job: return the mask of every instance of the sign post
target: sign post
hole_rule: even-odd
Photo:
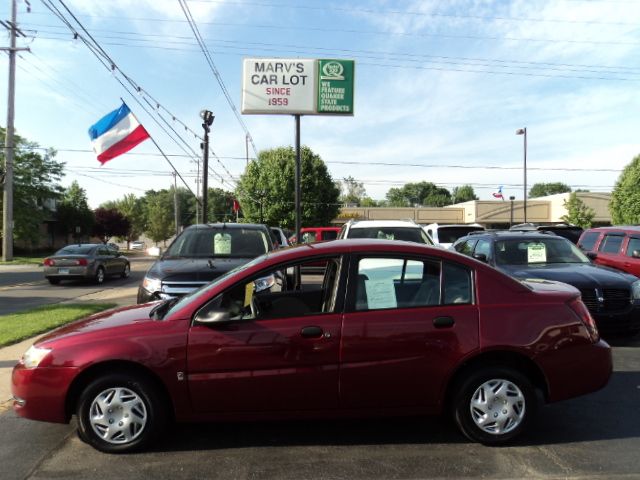
[[[302,115],[343,115],[352,116],[354,112],[354,80],[355,68],[353,60],[322,59],[281,59],[256,58],[243,60],[242,114],[292,114],[295,119],[295,147],[296,151],[295,168],[295,233],[297,244],[301,242],[300,232],[301,228],[301,184],[300,119]]]

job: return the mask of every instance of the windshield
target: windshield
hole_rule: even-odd
[[[193,301],[197,301],[197,298],[202,295],[206,296],[210,290],[214,288],[229,277],[243,271],[264,260],[268,257],[268,254],[264,254],[221,275],[211,282],[177,299],[167,300],[152,309],[150,315],[157,319],[162,319],[178,311],[186,305]]]
[[[349,238],[375,239],[390,240],[400,240],[432,245],[432,243],[428,237],[421,228],[386,227],[365,227],[361,228],[351,228],[348,235]]]
[[[207,258],[217,257],[232,258],[253,258],[269,251],[269,241],[266,231],[251,228],[242,228],[204,227],[185,230],[171,245],[163,257],[184,257]]]
[[[520,239],[496,241],[495,246],[496,264],[501,265],[523,265],[557,263],[590,263],[590,261],[577,247],[567,240],[560,238],[546,238],[542,239],[536,238],[534,239]]]
[[[471,232],[479,231],[483,231],[485,229],[481,227],[464,226],[466,227],[439,227],[437,231],[438,239],[439,243],[454,243],[457,239],[467,235]]]
[[[55,255],[87,255],[91,254],[96,247],[93,245],[86,246],[80,245],[70,245],[63,248],[57,251]]]

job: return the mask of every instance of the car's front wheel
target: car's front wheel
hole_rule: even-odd
[[[509,441],[521,433],[526,427],[537,410],[537,397],[535,389],[529,379],[518,371],[510,368],[496,367],[484,367],[473,371],[460,382],[454,394],[454,418],[459,428],[470,440],[475,441],[488,445],[499,445]]]
[[[105,269],[101,266],[97,268],[96,273],[94,278],[96,284],[100,284],[104,283],[105,277]]]
[[[122,278],[128,278],[130,275],[130,265],[128,262],[126,265],[125,263],[124,269],[121,275]]]
[[[98,450],[109,453],[122,453],[141,449],[158,437],[164,426],[166,417],[164,405],[155,387],[145,379],[123,374],[111,374],[96,379],[85,388],[80,397],[77,409],[79,437]]]

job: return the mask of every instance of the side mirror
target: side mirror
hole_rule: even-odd
[[[487,258],[486,254],[480,253],[478,254],[473,254],[473,258],[477,260],[482,262],[487,263]]]
[[[226,310],[212,310],[202,314],[198,314],[195,319],[195,324],[206,325],[211,325],[228,322],[230,321],[230,313]]]
[[[632,257],[635,258],[640,258],[640,251],[638,250],[634,250],[632,253]]]
[[[591,260],[595,260],[597,257],[597,253],[595,252],[586,252],[585,255]]]

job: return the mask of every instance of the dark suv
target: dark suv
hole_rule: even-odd
[[[147,272],[138,290],[137,303],[143,303],[159,299],[167,299],[181,296],[248,262],[253,259],[274,249],[271,233],[266,225],[250,224],[217,223],[211,224],[192,225],[179,234],[166,251],[152,266]]]
[[[456,251],[484,262],[518,279],[543,279],[563,282],[574,286],[581,292],[583,301],[596,321],[599,329],[606,333],[637,333],[640,329],[640,280],[633,276],[617,270],[595,265],[571,242],[552,233],[504,231],[473,234],[461,238],[452,246]]]

